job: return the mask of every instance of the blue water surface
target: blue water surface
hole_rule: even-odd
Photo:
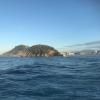
[[[29,58],[11,57],[0,57],[0,100],[100,100],[100,56],[77,56],[73,57],[37,57]]]

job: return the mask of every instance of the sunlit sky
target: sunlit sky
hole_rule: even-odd
[[[52,46],[56,48],[63,48],[64,46],[82,43],[100,40],[100,7],[99,9],[100,1],[98,0],[0,0],[0,53],[4,52],[11,49],[12,48],[17,45],[22,44],[31,45],[29,46],[36,44],[44,44]]]

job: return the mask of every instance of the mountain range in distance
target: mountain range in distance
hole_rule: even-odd
[[[63,47],[66,49],[73,50],[78,50],[76,51],[83,50],[100,50],[100,41],[95,41],[91,42],[84,43],[78,44],[76,44],[68,46]]]
[[[67,54],[70,55],[70,54],[73,55],[100,55],[100,41],[94,41],[96,42],[91,42],[80,44],[78,44],[70,46],[66,46],[66,50],[65,48],[64,52],[61,52],[50,46],[46,45],[41,45],[41,44],[30,46],[32,47],[24,45],[19,45],[14,48],[11,50],[1,55],[4,56],[11,56],[16,57],[14,56],[21,57],[26,57],[41,56],[47,56],[45,57],[52,56],[61,56],[63,53],[67,55]],[[70,53],[67,48],[68,48],[68,47],[72,49],[73,48],[74,48],[73,51],[74,52],[70,51]],[[76,47],[76,50],[74,50],[75,49]]]
[[[63,54],[66,55],[100,55],[100,41],[95,41],[93,42],[89,42],[80,44],[76,44],[69,46],[65,46],[63,50]]]

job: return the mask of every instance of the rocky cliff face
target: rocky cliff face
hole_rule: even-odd
[[[35,45],[31,47],[23,45],[18,45],[20,46],[16,46],[15,48],[8,52],[3,54],[5,56],[17,56],[26,57],[39,56],[59,56],[60,54],[57,50],[52,47],[45,45]]]

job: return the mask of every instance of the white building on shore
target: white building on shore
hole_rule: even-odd
[[[73,52],[61,52],[61,53],[64,57],[69,56],[74,56],[76,54]]]

